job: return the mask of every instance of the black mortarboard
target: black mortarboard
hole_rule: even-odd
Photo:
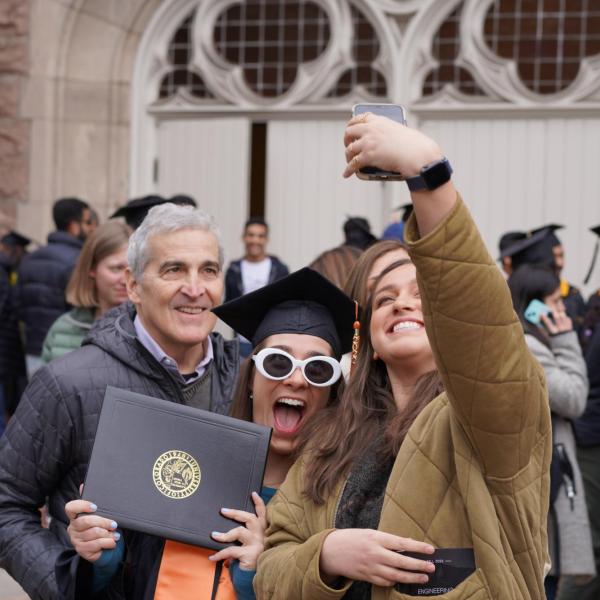
[[[179,205],[185,205],[192,206],[195,208],[197,207],[197,203],[191,196],[183,194],[178,194],[169,198],[167,201]]]
[[[556,224],[548,224],[541,227],[532,230],[529,232],[533,235],[545,231],[551,239],[553,247],[563,244],[561,242],[554,232],[564,228],[564,225]]]
[[[150,208],[168,202],[167,198],[157,195],[148,195],[146,196],[130,200],[123,206],[116,210],[109,218],[124,217],[128,225],[134,229],[137,229],[145,217]]]
[[[524,239],[528,236],[525,232],[519,231],[511,231],[503,234],[500,238],[498,244],[500,253],[502,254],[509,247],[516,242]]]
[[[355,303],[338,288],[314,270],[306,267],[276,282],[214,308],[213,312],[222,320],[240,334],[252,341],[254,347],[269,336],[280,333],[293,333],[318,336],[328,342],[337,358],[351,349],[355,316]]]
[[[592,259],[590,266],[586,275],[584,279],[584,284],[588,283],[594,269],[596,262],[598,254],[600,243],[600,229],[600,225],[588,229],[597,236],[596,242],[594,248]]]
[[[533,231],[527,232],[524,238],[515,241],[507,246],[501,253],[501,257],[510,256],[513,270],[524,264],[544,264],[553,268],[556,268],[553,247],[556,246],[555,240],[557,239],[552,229],[546,227]]]
[[[24,248],[31,243],[31,239],[15,231],[11,231],[3,236],[0,242],[8,246],[20,246]]]

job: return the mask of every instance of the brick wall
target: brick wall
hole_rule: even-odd
[[[17,202],[27,199],[28,175],[28,159],[29,122],[21,117],[20,106],[24,80],[28,75],[29,52],[29,0],[0,0],[0,232],[14,225]]]

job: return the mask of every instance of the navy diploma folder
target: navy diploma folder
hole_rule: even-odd
[[[226,547],[209,537],[212,531],[226,531],[240,524],[221,516],[220,509],[224,507],[254,512],[251,491],[260,492],[270,442],[271,428],[108,386],[106,392],[87,473],[82,497],[98,506],[96,514],[116,520],[121,527],[216,550]]]

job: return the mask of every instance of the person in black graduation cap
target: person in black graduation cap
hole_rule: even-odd
[[[549,224],[525,233],[521,239],[516,235],[514,243],[509,243],[501,253],[501,259],[504,263],[505,258],[510,258],[512,273],[521,265],[528,264],[542,264],[552,268],[559,277],[564,266],[564,249],[555,232],[564,226],[556,224]],[[585,304],[579,290],[564,279],[560,278],[560,285],[561,295],[568,315],[572,319],[577,330],[580,329],[585,312]]]
[[[283,481],[294,460],[298,436],[304,424],[322,408],[337,401],[341,370],[339,359],[352,348],[356,312],[354,302],[320,274],[309,268],[305,268],[279,281],[213,309],[220,318],[240,334],[252,341],[253,351],[241,368],[231,414],[235,417],[272,427],[273,431],[261,496],[266,504]],[[215,557],[240,559],[230,567],[238,598],[253,598],[252,583],[256,562],[263,548],[262,531],[255,534],[256,541],[251,548],[234,546],[220,552]],[[225,542],[243,541],[235,529],[214,539]],[[237,511],[230,516],[238,517],[250,527],[249,518],[255,526],[256,517]],[[257,503],[259,515],[265,510]]]
[[[572,580],[562,581],[558,600],[595,600],[600,597],[600,473],[598,467],[600,463],[600,288],[589,297],[580,338],[584,352],[589,382],[589,391],[585,411],[579,418],[572,420],[577,444],[577,458],[583,478],[584,488],[592,534],[596,576],[584,585]],[[600,225],[589,229],[597,236],[593,257],[585,280],[586,284],[593,273],[600,243]]]
[[[0,436],[4,430],[5,412],[7,416],[13,413],[21,393],[26,384],[25,361],[18,325],[16,300],[14,287],[16,282],[17,269],[26,248],[32,241],[25,236],[14,231],[10,231],[0,239]]]
[[[157,565],[148,565],[150,556],[142,555],[142,534],[124,533],[128,551],[130,562],[137,564],[139,573],[125,574],[125,587],[143,588],[142,596],[125,594],[127,598],[188,599],[187,591],[191,589],[192,597],[206,597],[199,590],[205,590],[207,569],[215,567],[210,561],[233,559],[230,570],[237,600],[253,599],[252,582],[257,559],[262,552],[266,526],[265,505],[273,496],[293,463],[296,440],[305,422],[322,408],[336,401],[341,372],[339,358],[352,347],[356,315],[355,304],[336,287],[313,270],[305,268],[285,278],[213,309],[224,322],[253,342],[254,350],[241,369],[231,413],[234,417],[272,427],[273,431],[261,494],[253,493],[257,515],[224,507],[223,515],[243,524],[225,533],[212,532],[218,542],[240,542],[217,553],[167,540]],[[109,520],[94,516],[86,531],[75,531],[77,518],[69,528],[73,545],[83,558],[88,558],[92,550],[89,544],[99,542],[104,536],[89,540],[90,525],[109,528]],[[92,574],[87,570],[86,579],[96,581],[101,578],[111,591],[116,584],[119,561],[111,562],[111,554],[99,558]],[[218,600],[231,598],[230,581],[221,579],[217,592],[211,575],[210,584]],[[66,506],[69,512],[89,512],[88,503],[77,499]],[[135,587],[127,582],[127,576],[136,579]],[[80,571],[76,579],[83,581]],[[140,582],[144,576],[150,580]]]
[[[196,207],[197,205],[194,199],[189,196],[181,194],[168,198],[158,195],[153,194],[129,200],[126,204],[115,211],[109,218],[123,217],[129,227],[134,230],[138,228],[152,207],[169,202],[180,205],[187,205]]]

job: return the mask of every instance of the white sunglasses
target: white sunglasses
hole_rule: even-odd
[[[309,384],[318,387],[325,387],[333,384],[341,377],[341,367],[339,361],[329,356],[315,356],[302,360],[298,360],[283,350],[276,348],[264,348],[251,357],[261,375],[272,380],[282,380],[290,377],[296,368],[300,368],[304,377]]]

